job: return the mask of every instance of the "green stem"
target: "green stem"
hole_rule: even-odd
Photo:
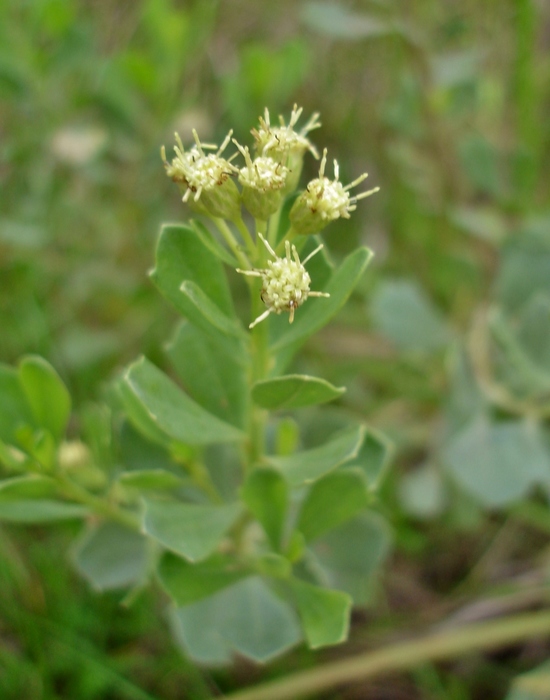
[[[195,483],[211,500],[214,503],[221,504],[223,500],[215,486],[205,465],[201,462],[197,460],[191,460],[186,465],[189,474]]]
[[[216,218],[211,218],[218,229],[242,268],[243,269],[248,270],[252,268],[252,266],[248,258],[239,245],[229,227],[224,219]]]
[[[254,258],[255,250],[255,243],[253,238],[248,228],[244,222],[242,219],[238,219],[234,222],[242,237],[248,250],[250,255]]]
[[[379,675],[410,669],[426,663],[445,660],[477,651],[486,651],[550,633],[550,612],[537,612],[512,616],[506,619],[465,625],[459,628],[432,634],[420,639],[414,639],[377,650],[296,673],[279,680],[272,681],[257,687],[230,694],[230,700],[279,700],[283,698],[297,699],[320,692],[325,693],[332,688],[345,683],[361,682]]]
[[[123,510],[116,505],[104,499],[98,497],[92,494],[82,487],[74,482],[62,473],[57,473],[56,478],[63,495],[72,500],[87,506],[97,514],[119,523],[124,526],[136,531],[140,531],[140,524],[138,519],[135,515]]]
[[[271,216],[269,222],[267,239],[271,246],[275,248],[277,241],[277,236],[279,228],[282,211],[282,207],[279,207],[276,213]]]
[[[264,321],[256,325],[251,332],[251,349],[252,363],[250,379],[250,385],[266,377],[269,369],[269,342],[268,331],[270,326]],[[251,465],[261,460],[265,452],[265,430],[267,418],[267,412],[259,407],[252,404],[250,412],[249,434],[250,452],[249,456]],[[261,281],[253,277],[254,283],[251,287],[251,302],[252,318],[255,319],[266,310],[261,298]],[[265,267],[267,250],[259,238],[257,244],[257,259],[259,268]]]

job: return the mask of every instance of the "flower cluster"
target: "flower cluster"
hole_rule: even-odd
[[[287,125],[281,116],[278,125],[272,125],[267,107],[256,128],[252,129],[254,140],[254,158],[248,147],[238,143],[229,132],[220,147],[201,143],[197,134],[193,129],[195,145],[187,152],[176,133],[175,157],[169,163],[163,146],[161,153],[167,174],[180,188],[183,200],[197,212],[211,217],[242,266],[237,272],[262,279],[262,298],[267,308],[249,327],[254,326],[272,313],[288,312],[291,324],[296,310],[311,296],[329,296],[325,293],[310,291],[310,277],[303,265],[323,246],[320,246],[301,263],[296,247],[289,242],[294,236],[316,234],[337,218],[349,218],[359,200],[378,192],[378,187],[353,196],[349,192],[367,177],[366,172],[345,187],[340,181],[338,163],[334,159],[334,179],[326,176],[327,150],[323,151],[318,177],[310,181],[303,193],[298,196],[288,215],[290,227],[281,239],[278,228],[283,204],[286,196],[295,191],[302,168],[304,156],[308,152],[318,159],[318,152],[308,138],[309,133],[320,126],[319,115],[315,113],[300,130],[296,128],[303,110],[295,105]],[[242,204],[256,221],[257,235],[274,259],[268,261],[266,268],[253,266],[262,256],[242,219]],[[221,156],[232,140],[238,151],[227,159]],[[284,242],[286,257],[279,258],[273,247]],[[242,239],[241,244],[224,221],[234,223]],[[244,159],[244,165],[239,168],[231,162],[240,154]],[[261,234],[269,231],[267,239]]]

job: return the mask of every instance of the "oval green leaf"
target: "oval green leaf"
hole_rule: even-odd
[[[173,618],[176,637],[186,653],[198,662],[209,664],[230,663],[233,651],[257,662],[267,662],[295,645],[301,638],[300,626],[292,608],[275,594],[260,577],[254,576],[238,582],[208,598],[178,609]]]
[[[67,389],[57,373],[49,363],[39,356],[27,356],[20,361],[18,374],[20,381],[36,422],[50,433],[58,443],[64,435],[71,408],[71,399]]]
[[[124,404],[128,411],[130,419],[134,419],[134,407],[137,428],[145,421],[152,426],[151,432],[159,431],[173,440],[192,445],[209,444],[242,440],[244,435],[240,430],[211,414],[190,398],[165,374],[143,357],[128,368],[121,382],[123,389],[121,393]]]
[[[302,533],[307,541],[313,540],[350,519],[367,506],[369,502],[366,480],[362,471],[356,468],[335,471],[316,481],[310,489],[302,505],[297,525],[298,530]]]
[[[53,522],[55,521],[79,518],[83,518],[87,516],[89,511],[85,506],[45,499],[38,499],[34,500],[21,500],[0,502],[0,521],[5,521],[28,524]]]
[[[230,317],[223,313],[219,308],[204,292],[197,284],[188,280],[184,280],[180,286],[180,291],[186,298],[195,311],[203,317],[204,321],[211,325],[219,331],[224,334],[246,340],[247,336],[243,328],[238,319]],[[193,315],[196,321],[196,314]],[[202,328],[205,324],[200,324]]]
[[[281,545],[288,503],[288,484],[278,470],[263,468],[257,468],[250,473],[241,491],[242,498],[251,512],[261,524],[269,539],[273,548],[278,551]]]
[[[343,432],[323,445],[309,450],[305,450],[288,456],[268,456],[269,461],[279,469],[292,486],[313,482],[320,478],[337,467],[357,457],[364,439],[365,431],[364,426],[356,426]]]
[[[352,598],[345,592],[326,589],[295,579],[289,582],[290,584],[301,619],[302,624],[309,647],[314,649],[326,646],[339,644],[347,640],[352,604]]]
[[[56,483],[54,479],[45,476],[37,475],[25,475],[27,476],[17,477],[0,481],[0,502],[27,499],[40,499],[54,495],[56,492]]]
[[[252,388],[252,398],[260,406],[271,410],[296,408],[324,403],[335,399],[345,392],[345,387],[336,387],[325,380],[305,375],[288,375],[257,382]]]
[[[234,563],[219,555],[215,555],[207,560],[199,563],[191,563],[168,552],[163,556],[158,569],[158,574],[161,584],[177,605],[186,605],[210,596],[222,589],[233,584],[245,576],[246,572],[235,570]]]
[[[184,321],[177,330],[173,339],[167,348],[167,353],[189,395],[203,407],[218,417],[238,427],[244,426],[247,400],[247,382],[246,353],[238,359],[226,352],[224,336],[215,337]]]
[[[79,573],[87,579],[97,590],[108,590],[126,587],[139,582],[146,575],[148,558],[147,553],[147,540],[137,532],[130,530],[112,522],[106,522],[88,531],[78,543],[73,553],[74,562]]]
[[[222,538],[235,521],[241,511],[241,504],[231,504],[216,506],[174,502],[146,500],[143,520],[143,528],[145,533],[159,542],[166,548],[184,557],[191,562],[199,561],[207,558],[214,552]]]

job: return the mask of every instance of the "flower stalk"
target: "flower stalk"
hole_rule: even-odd
[[[278,241],[278,235],[285,198],[297,188],[305,154],[309,153],[318,160],[318,151],[308,137],[309,132],[320,127],[319,114],[313,114],[301,129],[297,127],[303,110],[295,105],[287,122],[280,116],[278,124],[272,124],[268,109],[259,120],[259,126],[252,130],[254,145],[252,151],[235,140],[230,130],[219,147],[201,142],[197,133],[193,130],[194,145],[187,151],[176,133],[175,157],[169,163],[163,146],[161,153],[167,175],[179,186],[183,202],[212,221],[239,264],[237,272],[245,277],[250,292],[252,320],[248,324],[250,331],[250,389],[259,381],[268,378],[276,359],[270,355],[268,318],[272,315],[288,314],[289,323],[293,323],[302,306],[312,297],[327,298],[328,292],[311,290],[311,279],[306,266],[310,259],[323,248],[322,243],[302,261],[292,240],[296,235],[316,233],[338,218],[349,218],[359,200],[375,192],[378,188],[353,196],[348,193],[368,176],[363,174],[347,186],[340,184],[338,163],[334,160],[334,180],[329,179],[325,174],[327,151],[323,151],[318,178],[310,182],[296,201],[290,213],[290,226],[286,234]],[[245,471],[251,466],[262,462],[265,452],[266,412],[250,400]],[[254,220],[252,232],[243,219],[242,206]],[[226,159],[223,154],[232,141],[238,151]],[[240,155],[244,162],[240,167],[234,162]]]

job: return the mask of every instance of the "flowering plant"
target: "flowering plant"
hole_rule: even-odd
[[[353,196],[349,193],[366,175],[343,187],[335,160],[333,180],[326,176],[327,151],[323,151],[318,177],[295,195],[305,153],[319,157],[307,134],[320,125],[316,114],[297,132],[301,109],[294,108],[288,124],[271,125],[268,110],[253,133],[253,150],[234,141],[237,151],[228,159],[222,155],[233,141],[230,131],[220,147],[204,144],[193,131],[195,145],[186,151],[178,135],[173,159],[161,151],[167,175],[178,185],[183,201],[200,217],[188,223],[162,226],[152,281],[183,317],[167,350],[180,385],[143,356],[127,368],[116,382],[116,402],[128,419],[117,432],[118,448],[104,438],[110,424],[103,408],[87,418],[90,425],[100,425],[103,440],[68,444],[63,438],[70,407],[67,391],[52,368],[39,358],[24,358],[18,370],[3,367],[0,381],[9,389],[14,413],[20,413],[0,435],[0,460],[19,475],[4,482],[0,496],[0,516],[30,520],[85,517],[86,530],[74,550],[75,566],[99,588],[132,587],[135,595],[145,583],[155,579],[171,599],[170,620],[176,639],[192,659],[209,664],[227,663],[235,652],[260,662],[270,659],[303,639],[313,648],[339,643],[347,638],[351,605],[368,601],[372,577],[389,543],[385,522],[373,509],[374,493],[388,459],[388,441],[366,425],[352,423],[344,412],[322,412],[315,407],[338,398],[345,390],[322,379],[286,370],[307,338],[324,326],[347,301],[372,256],[366,247],[354,251],[335,268],[316,234],[337,218],[348,218],[358,201],[377,190]],[[243,279],[250,296],[251,311],[243,323],[230,290]]]

